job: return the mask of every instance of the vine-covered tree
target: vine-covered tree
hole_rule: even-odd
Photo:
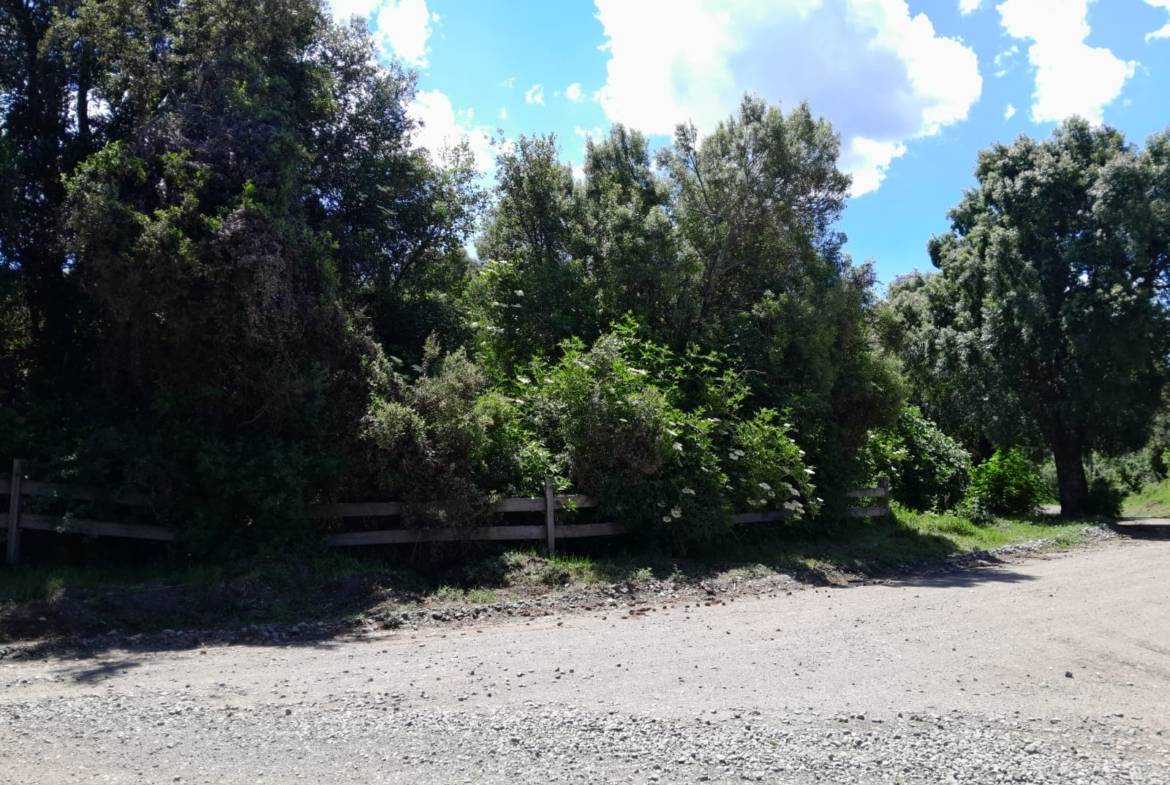
[[[929,413],[953,424],[955,411],[967,414],[967,433],[978,432],[999,443],[1034,442],[1047,446],[1055,461],[1063,514],[1082,513],[1088,495],[1083,461],[1090,449],[1112,454],[1143,445],[1167,377],[1170,336],[1166,305],[1170,270],[1170,136],[1155,135],[1142,150],[1128,144],[1117,131],[1070,119],[1047,142],[1022,138],[1009,145],[997,145],[979,154],[977,184],[951,213],[952,230],[931,240],[929,249],[938,274],[905,278],[891,287],[889,302],[894,316],[886,333],[900,352]]]

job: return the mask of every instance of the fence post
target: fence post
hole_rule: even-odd
[[[545,481],[545,516],[547,544],[547,548],[550,555],[555,554],[555,498],[552,479],[546,476]]]
[[[24,470],[24,462],[21,458],[13,460],[10,488],[10,498],[8,518],[7,543],[7,563],[11,565],[18,563],[20,558],[20,511],[21,489]]]
[[[891,482],[888,476],[883,475],[878,477],[877,484],[883,491],[883,503],[886,513],[887,518],[890,514],[890,492]]]

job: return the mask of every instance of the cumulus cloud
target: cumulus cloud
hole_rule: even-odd
[[[424,0],[331,0],[331,10],[335,18],[345,20],[357,16],[372,24],[374,38],[385,56],[393,56],[413,66],[426,67],[429,50],[428,43],[432,30],[432,23],[439,22],[439,15],[430,13]]]
[[[525,103],[532,105],[544,105],[544,89],[542,84],[537,83],[531,86],[525,93]]]
[[[979,9],[982,3],[982,0],[959,0],[959,10],[962,15],[967,15]]]
[[[1170,22],[1167,22],[1164,26],[1147,34],[1145,37],[1147,43],[1155,39],[1163,39],[1170,38]],[[1153,7],[1162,9],[1170,14],[1170,0],[1146,0],[1147,4]]]
[[[582,85],[578,82],[573,82],[565,88],[565,97],[571,102],[576,103],[581,101],[584,96]]]
[[[437,159],[443,150],[451,148],[466,139],[474,156],[477,168],[481,171],[488,171],[495,165],[490,133],[487,128],[476,123],[473,109],[455,110],[448,96],[440,90],[419,91],[408,107],[408,114],[418,125],[414,134],[415,143],[428,149]]]
[[[842,166],[854,176],[854,196],[877,189],[891,163],[906,152],[906,141],[939,133],[943,127],[963,120],[983,89],[975,53],[960,41],[938,35],[926,14],[912,15],[905,0],[793,0],[782,4],[764,0],[649,0],[635,4],[619,0],[595,0],[609,55],[606,82],[597,97],[608,118],[654,134],[671,133],[678,122],[692,121],[701,132],[710,130],[733,111],[746,90],[790,107],[807,99],[815,112],[829,119],[842,136]]]
[[[1005,120],[1009,120],[1016,114],[1017,110],[1013,104],[1010,103],[1006,105],[1003,116]]]
[[[1090,46],[1085,42],[1091,30],[1087,18],[1089,0],[1005,0],[997,8],[1006,34],[1018,39],[1032,41],[1028,48],[1028,61],[1035,71],[1035,82],[1030,115],[1034,122],[1058,121],[1073,115],[1080,115],[1094,122],[1101,122],[1104,108],[1119,96],[1127,80],[1134,74],[1136,63],[1119,59],[1107,48]]]
[[[331,0],[330,7],[334,18],[345,21],[356,15],[364,20],[369,18],[377,7],[381,5],[382,0]]]

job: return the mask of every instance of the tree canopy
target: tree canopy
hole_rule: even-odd
[[[750,95],[709,134],[686,125],[658,143],[620,124],[586,145],[584,164],[576,173],[552,136],[525,136],[500,145],[492,185],[476,170],[468,147],[422,150],[410,112],[416,76],[399,64],[380,62],[365,24],[336,22],[320,0],[65,0],[0,3],[0,453],[35,458],[49,476],[123,485],[147,493],[196,553],[313,542],[306,506],[329,499],[390,496],[406,503],[408,521],[471,524],[487,521],[495,495],[540,493],[545,480],[599,496],[602,508],[678,549],[716,542],[736,509],[776,507],[798,516],[840,513],[846,489],[878,465],[934,474],[906,479],[903,497],[921,505],[953,505],[966,487],[969,448],[984,456],[1000,445],[1045,445],[1055,456],[1066,512],[1078,511],[1085,499],[1084,454],[1128,449],[1142,442],[1167,378],[1170,265],[1170,136],[1158,135],[1139,150],[1111,130],[1069,121],[1048,141],[1019,140],[981,153],[976,186],[951,213],[952,229],[929,244],[938,272],[899,279],[879,303],[871,264],[853,264],[838,225],[850,191],[834,129],[805,105],[782,108]]]
[[[1083,464],[1088,450],[1116,453],[1144,445],[1167,376],[1170,345],[1166,307],[1170,268],[1170,136],[1154,135],[1142,150],[1126,143],[1119,132],[1074,119],[1063,124],[1047,142],[1022,138],[1009,145],[997,145],[980,154],[976,174],[978,183],[951,212],[952,230],[931,240],[929,250],[939,273],[902,278],[890,288],[891,318],[881,330],[902,356],[925,410],[955,431],[996,442],[1045,445],[1055,460],[1062,508],[1067,515],[1082,511],[1088,493]]]

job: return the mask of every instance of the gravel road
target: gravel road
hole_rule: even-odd
[[[173,651],[114,650],[92,657],[0,661],[0,782],[24,785],[75,783],[500,783],[931,783],[1170,783],[1170,541],[1122,541],[1061,555],[1031,558],[1000,566],[856,587],[781,590],[770,596],[688,604],[616,602],[606,610],[490,624],[379,632],[365,640],[274,646],[223,646]]]

